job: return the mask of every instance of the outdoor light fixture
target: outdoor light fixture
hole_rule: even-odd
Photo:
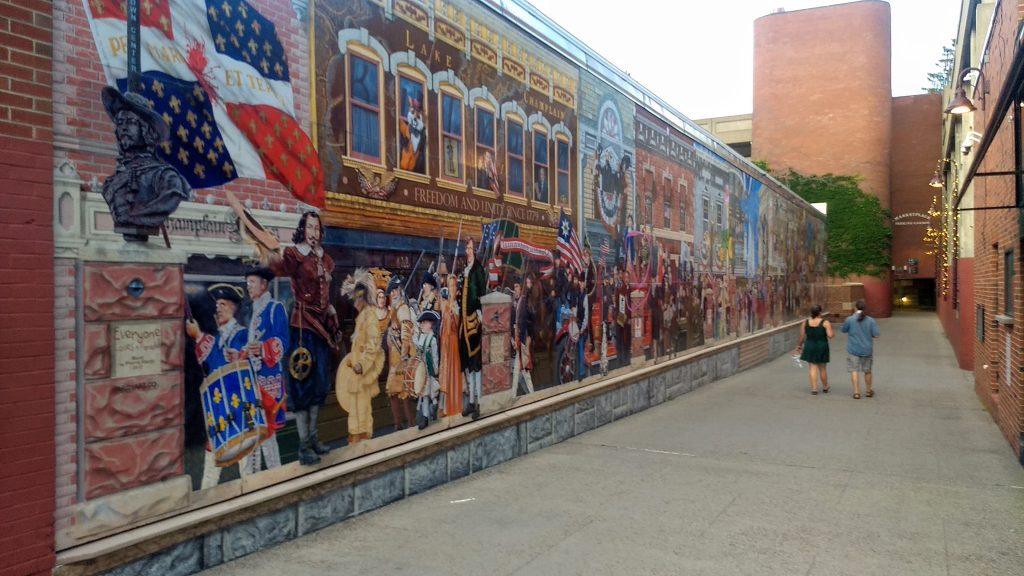
[[[943,160],[941,159],[937,161],[937,166],[929,183],[929,186],[936,188],[943,188],[945,183],[941,171],[942,164]]]
[[[963,86],[967,83],[966,76],[972,72],[977,72],[977,80],[976,80],[973,93],[979,101],[982,111],[984,108],[984,102],[985,86],[984,77],[981,70],[975,67],[968,67],[963,70],[960,75],[957,83],[957,87],[953,99],[945,110],[945,113],[959,115],[977,110],[977,108],[969,98],[968,100]]]

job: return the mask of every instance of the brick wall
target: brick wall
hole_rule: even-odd
[[[942,116],[941,95],[937,93],[894,98],[892,105],[891,208],[894,219],[892,246],[892,264],[898,268],[894,279],[914,279],[935,278],[934,258],[924,254],[928,249],[924,241],[926,224],[917,225],[916,222],[927,222],[927,219],[915,216],[898,219],[901,215],[916,214],[926,214],[937,191],[928,185],[941,153],[941,130]],[[918,259],[917,274],[898,270],[911,258]]]
[[[51,23],[52,5],[50,0],[0,0],[0,190],[4,190],[4,202],[0,217],[0,410],[5,416],[0,439],[0,569],[0,575],[48,574],[53,562],[54,465],[54,355],[52,199],[53,172],[51,75],[52,43]]]
[[[852,2],[845,4],[770,14],[755,20],[754,28],[752,159],[767,161],[771,169],[784,174],[789,167],[804,174],[839,174],[860,176],[862,190],[878,197],[885,208],[890,206],[890,153],[892,142],[892,105],[890,71],[891,43],[890,7],[886,2]],[[865,283],[869,314],[885,318],[891,314],[890,279],[864,278],[835,279],[836,283],[851,281]]]
[[[1017,209],[979,211],[975,213],[974,295],[977,303],[985,307],[985,338],[983,342],[974,341],[975,359],[974,367],[976,390],[1018,456],[1022,453],[1021,438],[1024,397],[1021,388],[1021,351],[1024,346],[1020,313],[1024,305],[1021,278],[1021,247]],[[994,103],[998,94],[1002,91],[1016,47],[1014,40],[1020,16],[1017,4],[999,3],[996,11],[984,74],[991,85],[989,102]],[[1016,202],[1013,177],[977,177],[973,182],[976,206],[1011,206]],[[995,139],[980,165],[979,172],[1014,170],[1014,151],[1012,123],[1004,121],[999,123]],[[995,315],[1006,312],[1004,293],[1004,254],[1013,249],[1013,324],[994,323]],[[974,126],[979,132],[990,123],[989,110],[975,113]]]

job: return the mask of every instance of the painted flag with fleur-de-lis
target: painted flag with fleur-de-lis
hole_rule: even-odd
[[[277,180],[303,203],[324,207],[323,172],[312,142],[295,120],[292,90],[286,56],[273,24],[244,0],[139,0],[142,86],[139,91],[170,127],[171,138],[162,144],[160,154],[180,171],[194,189],[218,186],[239,177]],[[128,84],[126,2],[122,0],[84,0],[96,46],[109,82],[125,92]]]

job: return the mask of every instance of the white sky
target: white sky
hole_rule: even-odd
[[[596,0],[527,0],[599,54],[691,119],[751,113],[752,109],[753,22],[781,7],[787,11],[845,3],[826,0],[632,0],[612,3]],[[890,0],[892,24],[892,84],[894,96],[917,94],[928,84],[926,73],[937,71],[936,64],[945,46],[956,36],[961,0]],[[665,74],[666,65],[678,73]],[[665,62],[673,54],[675,62]]]

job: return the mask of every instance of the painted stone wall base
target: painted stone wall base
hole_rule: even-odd
[[[73,549],[60,554],[54,574],[61,576],[104,574],[110,576],[186,576],[315,531],[388,504],[544,448],[676,398],[716,380],[736,374],[739,370],[777,357],[794,348],[798,334],[797,323],[773,331],[704,350],[605,382],[600,382],[513,409],[452,430],[411,450],[339,478],[312,485],[306,478],[295,479],[307,487],[271,500],[241,506],[214,521],[162,533],[156,525],[143,528],[154,536],[119,547],[116,536],[90,557]],[[757,350],[758,362],[745,358],[745,349]]]

